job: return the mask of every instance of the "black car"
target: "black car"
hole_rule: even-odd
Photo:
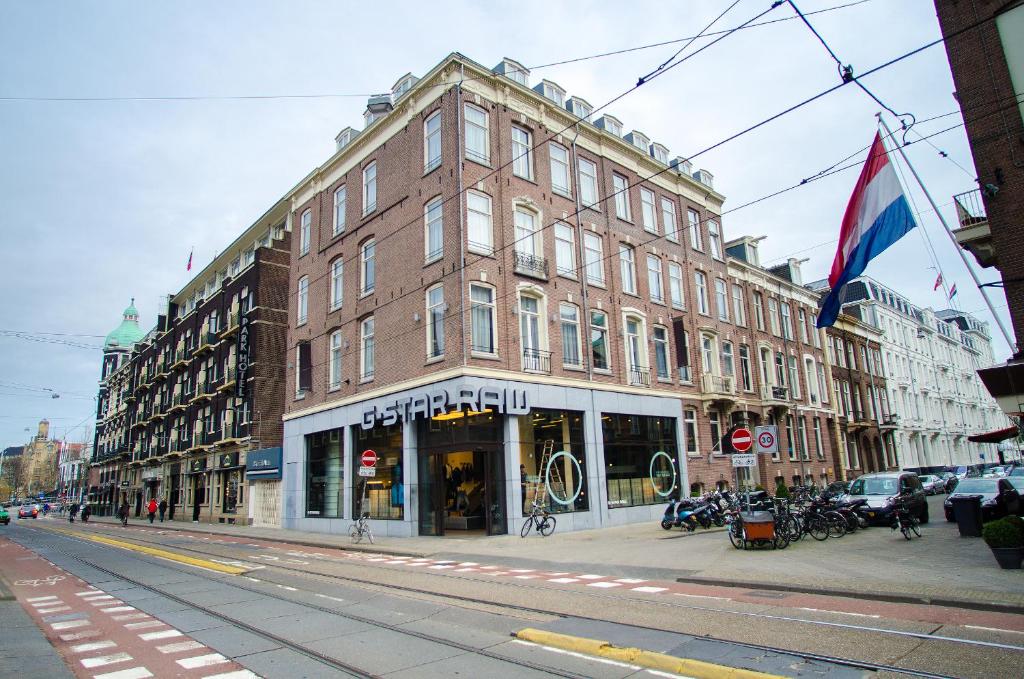
[[[1009,514],[1020,515],[1021,511],[1021,503],[1020,494],[1008,478],[991,478],[967,478],[960,481],[953,493],[948,496],[944,503],[944,510],[947,521],[954,522],[952,500],[958,496],[971,495],[982,495],[982,508],[983,522],[1003,517]]]
[[[918,476],[912,472],[886,472],[867,474],[859,477],[852,482],[844,500],[852,501],[863,499],[867,501],[865,509],[869,522],[876,524],[885,524],[891,521],[895,503],[900,502],[905,504],[911,513],[917,516],[922,523],[928,523],[929,515],[926,495]]]

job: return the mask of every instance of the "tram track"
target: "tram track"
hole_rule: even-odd
[[[344,575],[318,572],[284,564],[228,555],[216,555],[221,558],[250,563],[262,572],[273,570],[328,582],[344,583],[367,589],[398,592],[417,598],[429,597],[470,604],[476,607],[482,605],[526,614],[552,616],[561,618],[572,617],[584,621],[605,623],[617,621],[584,615],[580,613],[476,598],[459,594]],[[760,612],[738,611],[710,606],[689,605],[678,602],[631,597],[628,601],[676,609],[743,617],[777,622],[816,625],[828,628],[910,638],[921,641],[944,642],[1024,653],[1024,646],[979,640],[819,620]],[[795,656],[811,660],[878,672],[895,672],[917,677],[947,677],[951,676],[896,665],[805,651],[654,626],[622,622],[637,628],[651,631],[698,636],[702,639],[740,646],[757,651]],[[485,583],[514,589],[582,596],[597,600],[622,603],[623,597],[587,591],[556,589],[524,583],[493,580]],[[421,575],[480,584],[481,580],[452,573],[443,574],[417,570]],[[241,589],[285,601],[292,601],[282,595],[243,585],[233,585]],[[165,543],[132,536],[130,540],[166,548],[172,546]],[[173,548],[210,557],[210,553],[174,543]],[[333,608],[326,608],[310,604],[312,608],[363,621]],[[314,559],[325,564],[345,565],[347,561]],[[384,626],[380,623],[368,621],[371,625]],[[277,584],[270,580],[262,580],[270,584]],[[203,545],[208,549],[213,545]],[[229,548],[230,544],[220,545]]]

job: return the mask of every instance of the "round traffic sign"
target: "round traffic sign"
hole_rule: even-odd
[[[761,449],[772,449],[775,443],[775,436],[769,431],[762,431],[758,437],[758,444]]]
[[[377,454],[372,450],[367,450],[362,453],[361,458],[361,462],[362,466],[367,467],[375,467],[377,460]]]
[[[750,430],[744,427],[738,427],[732,434],[731,440],[734,450],[741,453],[748,451],[752,445],[752,435]]]

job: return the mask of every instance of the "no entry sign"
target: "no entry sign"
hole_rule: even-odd
[[[372,450],[367,450],[362,453],[361,458],[361,463],[363,467],[375,467],[378,458],[376,453]]]
[[[753,442],[753,438],[750,430],[744,427],[740,427],[733,431],[731,438],[731,442],[734,450],[740,453],[744,453],[751,449]]]

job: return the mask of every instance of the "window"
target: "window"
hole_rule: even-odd
[[[311,219],[312,215],[311,210],[307,209],[302,214],[300,220],[299,247],[299,252],[300,256],[308,254],[310,247],[311,225]]]
[[[749,347],[745,344],[741,344],[739,348],[740,365],[740,369],[742,380],[742,386],[745,391],[752,391],[753,387]]]
[[[771,352],[767,347],[762,347],[759,352],[760,358],[760,379],[762,386],[762,390],[767,394],[769,390],[766,388],[772,383],[771,376]]]
[[[542,235],[537,226],[537,219],[535,213],[524,208],[517,206],[514,213],[515,229],[514,233],[516,253],[532,257],[541,257],[543,252],[542,243]]]
[[[688,455],[698,455],[697,413],[695,408],[684,408],[684,423],[686,451]]]
[[[822,442],[822,438],[820,418],[813,418],[813,432],[815,444],[815,452],[818,459],[823,461],[824,457],[824,452]]]
[[[809,460],[809,450],[808,445],[806,416],[801,415],[798,420],[799,438],[801,458],[804,460]]]
[[[662,279],[662,267],[661,260],[658,256],[649,254],[647,258],[648,282],[651,300],[662,304],[664,301],[664,293]]]
[[[333,203],[333,213],[334,217],[333,230],[333,235],[338,235],[345,229],[347,186],[341,186],[334,192]]]
[[[439,197],[426,204],[424,212],[425,258],[427,262],[433,261],[443,256],[443,225],[442,212],[443,200]]]
[[[579,175],[578,179],[580,198],[583,205],[587,207],[593,207],[597,205],[599,201],[597,185],[597,169],[595,164],[591,161],[580,158],[578,160],[578,169]]]
[[[428,172],[441,165],[441,115],[440,111],[436,111],[425,120],[424,127],[424,171]]]
[[[716,259],[722,259],[722,241],[718,223],[714,221],[708,221],[708,228],[710,251],[711,255]]]
[[[781,312],[783,337],[788,340],[792,340],[794,338],[792,322],[790,305],[784,302],[780,304]]]
[[[492,223],[491,198],[485,194],[472,191],[467,191],[468,233],[468,245],[470,250],[489,255],[493,253]]]
[[[670,199],[662,198],[660,202],[661,205],[662,219],[667,240],[678,243],[679,239],[677,228],[675,204]]]
[[[625,321],[625,346],[627,362],[630,372],[629,377],[630,384],[637,385],[649,386],[649,374],[646,362],[646,340],[643,321],[639,318],[634,316],[626,316]]]
[[[722,344],[722,351],[721,355],[722,363],[722,375],[731,377],[735,376],[735,367],[733,346],[731,342],[725,341]]]
[[[601,420],[606,471],[608,507],[612,509],[631,506],[662,504],[679,491],[679,474],[674,463],[678,454],[676,433],[678,424],[674,418],[619,414],[607,414]]]
[[[444,300],[444,290],[442,285],[438,285],[429,289],[426,294],[427,336],[427,358],[434,358],[443,356],[445,347],[444,324],[445,305]]]
[[[374,161],[365,167],[363,171],[363,214],[366,215],[376,210],[377,194],[377,175],[376,162]]]
[[[340,389],[341,381],[342,336],[340,331],[335,331],[330,335],[329,346],[329,389]]]
[[[727,288],[726,282],[722,279],[715,278],[715,290],[716,306],[719,320],[725,321],[729,321],[729,306]]]
[[[705,334],[701,334],[701,347],[702,369],[704,373],[710,375],[719,373],[717,361],[715,355],[715,340],[711,335]]]
[[[797,460],[796,449],[796,445],[794,433],[794,417],[791,415],[786,415],[785,424],[787,438],[788,452],[788,456],[790,460]]]
[[[530,132],[513,124],[511,133],[512,145],[512,167],[514,175],[530,180],[533,180],[532,143],[532,136]]]
[[[583,237],[584,243],[584,252],[587,282],[593,284],[604,285],[603,252],[603,244],[600,236],[591,232],[585,232]]]
[[[738,326],[746,326],[745,313],[745,308],[743,294],[743,289],[735,284],[732,288],[733,309],[734,321]]]
[[[819,398],[818,391],[818,377],[814,359],[811,357],[804,357],[805,376],[808,390],[808,396],[811,403],[816,404]]]
[[[719,412],[715,409],[708,412],[711,439],[711,450],[718,454],[722,454],[721,443],[721,421]]]
[[[628,245],[620,244],[619,248],[620,258],[620,273],[622,281],[622,288],[625,293],[633,294],[637,294],[635,253],[634,249]]]
[[[697,250],[703,250],[703,246],[700,219],[698,212],[694,210],[688,210],[687,212],[690,235],[691,246]]]
[[[763,331],[765,330],[765,323],[763,299],[761,293],[755,292],[753,295],[753,303],[755,314],[755,321],[757,329]]]
[[[608,353],[608,325],[607,314],[602,311],[591,311],[591,343],[593,367],[598,370],[609,370]]]
[[[339,257],[331,264],[331,283],[330,310],[333,311],[341,308],[343,299],[343,259]]]
[[[311,391],[312,374],[311,369],[311,345],[309,341],[299,341],[296,346],[296,397],[299,398],[303,397],[305,392]],[[201,428],[197,425],[196,429],[197,431]]]
[[[670,370],[668,360],[668,332],[666,328],[658,326],[654,326],[653,331],[653,338],[655,362],[656,373],[658,378],[663,379],[671,379]]]
[[[645,230],[654,233],[658,233],[658,227],[655,209],[655,193],[641,187],[640,191],[642,214],[642,225]]]
[[[575,261],[574,231],[572,227],[562,222],[555,223],[555,239],[556,271],[558,275],[572,277],[576,277]]]
[[[776,352],[775,359],[775,369],[776,386],[782,387],[786,387],[786,367],[784,355],[780,352]]]
[[[467,158],[489,165],[489,142],[488,115],[485,110],[469,104],[465,104],[465,153]]]
[[[360,251],[361,265],[361,294],[367,294],[371,292],[375,289],[375,240],[371,239],[363,244]]]
[[[476,284],[470,284],[471,298],[471,317],[472,351],[488,354],[496,354],[496,312],[493,288]]]
[[[800,336],[801,341],[805,344],[809,343],[807,324],[807,316],[804,309],[800,308],[798,312],[798,320]]]
[[[616,216],[621,219],[629,221],[631,218],[629,199],[628,182],[626,178],[617,174],[613,174],[613,186]]]
[[[551,182],[553,191],[568,196],[570,192],[569,154],[567,149],[554,143],[550,143],[549,148],[551,175]]]
[[[794,356],[788,356],[788,366],[789,384],[791,391],[792,398],[800,398],[800,383],[797,358]]]
[[[694,272],[697,296],[698,312],[705,315],[709,314],[707,282],[706,275],[698,270]]]
[[[306,323],[308,318],[308,286],[309,280],[307,276],[303,276],[298,280],[297,311],[297,325],[302,325]]]
[[[778,303],[774,298],[769,298],[768,302],[771,331],[775,336],[781,336],[779,321]]]
[[[818,380],[818,384],[822,402],[827,404],[829,401],[829,393],[828,384],[825,375],[824,365],[818,362],[817,366]]]
[[[521,341],[523,350],[523,369],[528,370],[542,370],[546,372],[549,366],[543,365],[542,329],[541,322],[541,302],[538,298],[531,295],[521,295],[519,300]]]
[[[307,471],[306,486],[306,516],[313,518],[340,518],[342,514],[344,495],[344,476],[342,446],[342,430],[335,429],[305,436],[306,464]]]
[[[669,261],[668,266],[669,288],[671,305],[675,308],[680,309],[684,309],[683,278],[682,267],[677,263]]]
[[[579,325],[579,308],[572,304],[560,303],[560,314],[562,334],[563,358],[563,365],[569,367],[582,367],[581,340]]]
[[[361,354],[361,380],[367,381],[373,379],[375,370],[374,343],[374,317],[370,316],[362,321],[360,325],[360,336],[361,340],[360,344]]]

